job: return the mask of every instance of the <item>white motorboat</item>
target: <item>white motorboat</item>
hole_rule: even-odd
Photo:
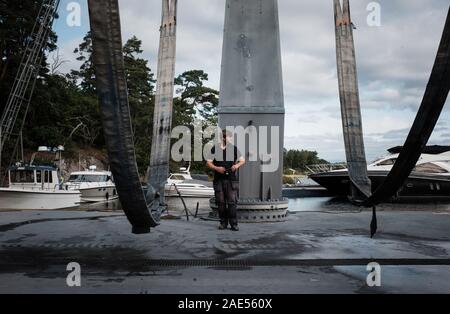
[[[97,171],[95,166],[91,166],[89,170],[76,172],[71,173],[67,184],[69,189],[81,191],[81,202],[97,202],[113,200],[118,198],[118,196],[111,172],[107,171]]]
[[[31,165],[23,166],[18,164],[8,169],[8,176],[9,184],[7,188],[0,188],[0,209],[20,210],[37,209],[51,210],[56,209],[70,208],[79,206],[81,192],[68,189],[59,179],[58,172],[56,167]]]
[[[180,173],[174,173],[170,175],[165,186],[165,192],[166,196],[179,196],[178,192],[184,197],[191,197],[210,198],[214,196],[214,190],[211,182],[205,180],[200,176],[197,178],[193,178],[188,169],[184,168],[180,168]]]
[[[424,149],[423,153],[409,177],[404,184],[396,194],[394,199],[421,199],[446,200],[450,199],[450,147],[431,146]],[[348,195],[350,181],[347,168],[328,172],[314,174],[309,177],[336,195]],[[372,190],[375,191],[383,182],[394,165],[399,155],[399,151],[402,147],[396,147],[389,150],[391,154],[379,159],[368,165],[368,174],[372,184]]]

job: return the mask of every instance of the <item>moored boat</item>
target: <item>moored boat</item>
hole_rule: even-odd
[[[440,150],[433,146],[433,149],[425,149],[414,169],[404,184],[394,196],[394,200],[450,200],[450,150]],[[329,190],[332,194],[342,196],[349,195],[350,181],[347,168],[328,172],[318,173],[310,175],[310,178]],[[379,159],[368,165],[368,175],[372,183],[372,191],[374,191],[382,184],[398,158],[399,154],[391,152],[397,152],[398,148],[390,150],[391,154],[385,157]]]
[[[89,170],[76,172],[71,173],[67,184],[69,189],[81,191],[81,202],[97,202],[113,200],[118,198],[116,187],[113,180],[112,173],[108,171],[97,171],[96,166],[91,166]]]
[[[20,210],[35,209],[41,209],[50,210],[77,207],[80,202],[80,192],[75,190],[69,190],[59,178],[57,169],[51,166],[23,165],[18,164],[8,169],[8,181],[9,183],[7,188],[0,188],[0,209]]]
[[[214,190],[210,181],[204,180],[196,179],[190,174],[189,169],[181,168],[179,173],[174,173],[170,175],[165,186],[165,192],[166,196],[179,196],[178,192],[184,197],[191,197],[210,198],[214,197]]]

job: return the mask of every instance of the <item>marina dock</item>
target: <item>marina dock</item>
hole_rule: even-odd
[[[230,293],[370,293],[450,293],[450,236],[448,232],[450,221],[450,204],[423,204],[417,205],[391,204],[379,206],[379,231],[373,240],[369,234],[370,212],[330,198],[293,199],[290,203],[290,213],[285,223],[242,224],[240,233],[217,230],[217,222],[208,220],[209,208],[207,199],[187,199],[187,206],[192,212],[199,200],[199,217],[187,220],[180,200],[172,197],[169,215],[149,235],[130,235],[128,223],[117,202],[92,205],[78,210],[48,211],[0,211],[0,293]],[[368,262],[378,262],[383,266],[382,287],[369,288],[366,283]],[[66,283],[66,265],[74,261],[81,265],[82,286],[69,288]]]

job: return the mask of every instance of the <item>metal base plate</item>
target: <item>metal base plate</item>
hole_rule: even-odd
[[[288,199],[281,199],[283,200],[268,201],[246,200],[240,200],[237,205],[237,211],[238,221],[244,223],[251,223],[274,222],[281,222],[285,221],[287,217],[288,203]],[[210,201],[210,206],[212,210],[210,214],[210,218],[214,219],[218,219],[217,205],[214,197]]]

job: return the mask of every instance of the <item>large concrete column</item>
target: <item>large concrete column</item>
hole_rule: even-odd
[[[162,21],[160,31],[160,42],[158,58],[157,79],[154,119],[154,125],[150,166],[149,187],[152,187],[160,196],[160,203],[164,205],[164,189],[169,173],[170,146],[172,121],[174,84],[176,49],[177,6],[177,0],[162,0]],[[153,193],[150,189],[149,194]]]
[[[343,129],[347,162],[350,178],[352,183],[350,193],[352,198],[359,199],[367,197],[371,195],[371,184],[367,172],[367,164],[365,154],[360,104],[358,87],[356,63],[355,51],[353,35],[353,25],[351,20],[349,0],[344,0],[342,8],[339,0],[334,0],[335,23],[336,39],[337,67]]]
[[[239,175],[240,183],[239,203],[238,207],[241,220],[282,220],[286,214],[287,202],[282,197],[283,148],[284,130],[284,105],[278,12],[278,0],[226,0],[226,9],[222,61],[219,111],[219,124],[221,128],[241,126],[245,128],[250,127],[248,137],[253,137],[255,129],[260,141],[262,135],[260,127],[268,127],[268,137],[266,143],[269,148],[268,152],[279,151],[272,161],[278,163],[273,171],[266,172],[262,171],[263,163],[261,156],[261,144],[258,150],[250,148],[247,141],[245,156],[248,162],[240,171]],[[271,127],[278,127],[279,133],[271,136]],[[277,147],[270,147],[271,143]]]

